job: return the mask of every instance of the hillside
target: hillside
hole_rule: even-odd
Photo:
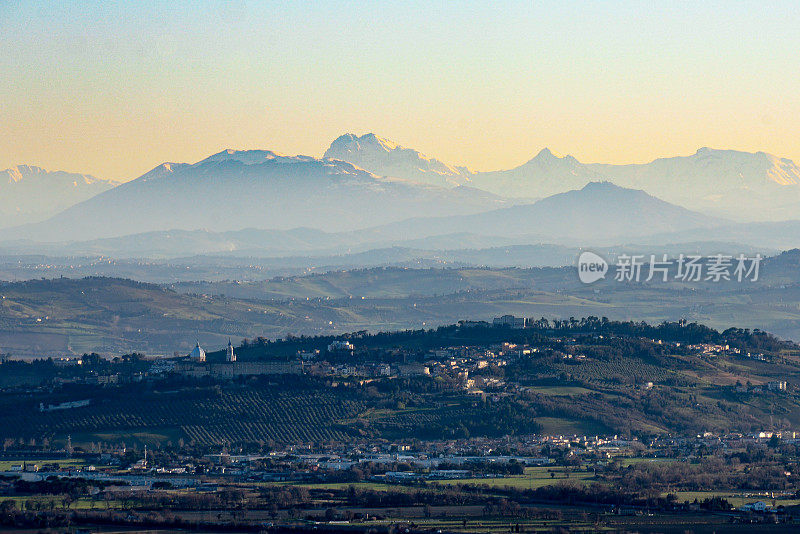
[[[134,358],[117,363],[89,360],[84,368],[59,370],[47,362],[32,364],[4,363],[4,380],[38,367],[40,382],[72,376],[79,382],[22,396],[8,390],[0,399],[0,428],[7,429],[3,437],[62,440],[68,435],[79,444],[99,441],[164,443],[182,440],[193,446],[245,445],[257,443],[297,444],[312,441],[352,441],[358,439],[444,439],[546,433],[612,433],[643,438],[668,435],[691,436],[704,432],[755,432],[765,429],[788,429],[800,424],[800,402],[795,385],[800,373],[797,345],[782,343],[768,335],[733,329],[722,333],[699,325],[670,323],[652,327],[641,322],[617,323],[590,317],[522,329],[448,326],[435,330],[345,336],[356,344],[354,354],[345,358],[323,353],[320,357],[366,366],[382,361],[392,366],[427,359],[436,376],[377,378],[363,388],[358,377],[322,375],[272,376],[235,382],[216,376],[197,381],[170,375],[152,376],[145,382],[103,387],[80,384],[82,377],[117,371],[123,379],[138,370],[149,371],[150,362]],[[524,356],[505,355],[503,366],[491,365],[473,371],[472,378],[488,384],[489,403],[475,390],[471,396],[457,374],[448,372],[449,362],[428,351],[450,347],[468,347],[492,361],[485,349],[507,342],[537,349]],[[280,359],[303,350],[323,349],[332,339],[308,337],[238,347],[240,357],[248,359]],[[38,406],[85,398],[89,405],[43,413]],[[770,391],[762,386],[772,380],[789,381],[793,387],[784,391]],[[712,356],[703,352],[700,342],[733,348]],[[759,385],[763,391],[736,391],[735,383]],[[759,359],[745,356],[757,352]]]
[[[172,257],[225,253],[258,257],[285,256],[329,256],[358,253],[375,256],[383,249],[399,247],[433,252],[507,245],[559,244],[563,246],[615,246],[647,238],[649,244],[657,244],[650,235],[667,236],[660,244],[704,240],[680,238],[683,232],[695,236],[715,227],[731,226],[728,222],[670,204],[639,190],[623,188],[607,182],[589,182],[582,189],[554,195],[531,204],[513,205],[464,186],[447,189],[377,178],[353,168],[367,182],[339,184],[332,190],[329,178],[321,178],[317,187],[302,179],[283,192],[277,207],[266,212],[255,194],[233,209],[235,203],[220,202],[226,196],[242,194],[240,173],[214,185],[216,177],[208,183],[191,177],[194,173],[255,172],[266,164],[246,163],[217,157],[206,163],[163,172],[190,173],[185,177],[145,176],[140,184],[128,183],[37,225],[0,232],[0,250],[10,254],[88,255],[95,254],[117,257]],[[49,235],[85,235],[131,231],[140,222],[143,228],[174,225],[188,229],[154,230],[113,237],[55,243],[32,242],[32,236],[40,240]],[[123,210],[131,201],[148,205],[126,218],[112,217],[110,209]],[[251,175],[253,189],[266,193],[284,179],[265,180]],[[760,245],[757,238],[771,231],[767,228],[751,231],[740,243]],[[185,190],[194,201],[172,200],[179,190]],[[190,228],[213,222],[215,230]],[[349,266],[372,265],[367,258],[361,265],[352,257]],[[110,217],[110,224],[92,223],[103,216]],[[158,203],[171,203],[171,207],[158,211]],[[542,260],[534,265],[551,265],[550,260]],[[246,153],[243,161],[248,162],[255,156]],[[199,191],[209,192],[201,199],[196,197]],[[175,193],[157,192],[166,187]],[[330,165],[349,165],[337,161]],[[261,230],[249,225],[263,225]]]
[[[97,352],[111,355],[137,351],[152,354],[171,354],[176,350],[189,352],[196,338],[208,344],[223,345],[228,336],[245,337],[283,324],[287,327],[293,323],[292,312],[269,305],[244,302],[231,299],[181,295],[156,285],[109,278],[37,280],[3,285],[0,289],[0,346],[3,352],[25,357],[55,356],[74,353]]]
[[[229,339],[328,334],[362,330],[395,330],[451,324],[468,317],[486,320],[508,313],[532,317],[606,316],[613,319],[653,321],[688,319],[722,329],[735,326],[765,329],[787,339],[800,340],[800,280],[797,275],[798,251],[789,252],[763,262],[758,283],[701,284],[657,283],[630,285],[609,281],[587,286],[580,283],[573,269],[372,269],[297,277],[282,277],[260,282],[197,282],[170,284],[169,288],[126,280],[102,278],[38,280],[0,285],[0,351],[20,357],[60,356],[94,351],[110,356],[135,351],[151,354],[189,353],[196,339],[210,348],[223,346]]]
[[[573,268],[477,268],[473,267],[416,269],[389,267],[368,269],[342,270],[292,276],[282,276],[260,281],[192,281],[169,283],[169,287],[181,293],[206,294],[221,294],[237,298],[268,300],[366,297],[377,298],[419,297],[514,289],[553,292],[579,292],[585,287],[579,281]],[[737,289],[747,291],[760,291],[786,285],[793,286],[800,285],[800,250],[792,250],[764,259],[760,267],[759,280],[743,288],[736,288],[731,285],[716,285],[708,283],[686,284],[685,287],[701,288],[705,292],[722,294]],[[589,287],[611,292],[629,291],[631,287],[621,287],[609,281]],[[642,284],[642,292],[658,290],[657,283]],[[681,286],[675,282],[668,286],[670,290]],[[617,249],[623,254],[631,251]],[[573,262],[579,251],[574,251]]]

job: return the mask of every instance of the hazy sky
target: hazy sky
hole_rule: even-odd
[[[134,178],[163,161],[195,161],[224,148],[266,148],[289,154],[321,155],[332,139],[344,132],[376,133],[449,162],[484,170],[517,166],[545,147],[587,162],[644,162],[663,155],[691,154],[700,146],[766,151],[800,161],[800,7],[796,1],[778,2],[583,2],[405,2],[164,2],[0,2],[0,168],[23,163],[123,180]]]

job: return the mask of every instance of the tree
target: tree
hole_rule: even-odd
[[[14,511],[15,511],[17,506],[15,501],[11,499],[7,499],[0,502],[0,514],[5,514],[3,515],[9,514]]]

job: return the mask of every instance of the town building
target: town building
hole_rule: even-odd
[[[526,319],[523,317],[517,317],[513,315],[504,315],[500,317],[495,317],[493,320],[493,326],[498,327],[525,328],[526,324]]]
[[[787,381],[771,381],[767,383],[767,389],[770,391],[787,391]]]
[[[336,340],[329,344],[327,348],[329,352],[351,352],[355,350],[355,346],[351,342],[344,340]]]

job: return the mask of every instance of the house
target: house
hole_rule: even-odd
[[[47,412],[70,409],[83,407],[87,406],[91,404],[91,399],[84,399],[80,400],[58,403],[60,404],[51,404],[45,405],[44,403],[40,403],[39,408],[39,412]]]
[[[458,325],[463,328],[485,328],[491,326],[487,321],[459,320]]]
[[[756,501],[758,502],[744,504],[738,509],[741,511],[749,511],[762,512],[766,511],[769,507],[765,502],[761,501]]]
[[[398,364],[397,367],[399,375],[403,377],[412,376],[426,375],[430,375],[430,370],[427,366],[420,364]]]
[[[771,381],[767,383],[767,389],[770,391],[787,391],[787,382],[783,381]]]
[[[296,374],[302,374],[303,366],[301,360],[288,360],[248,361],[202,362],[188,359],[176,362],[173,370],[179,374],[192,377],[213,376],[219,378],[232,378],[240,376],[271,375]]]
[[[353,344],[348,341],[344,340],[336,340],[329,344],[327,348],[328,352],[351,352],[356,349]]]
[[[305,361],[309,361],[314,359],[318,357],[321,351],[317,349],[312,351],[297,351],[297,355],[301,360]]]
[[[512,315],[502,315],[504,316],[493,318],[493,326],[498,327],[524,328],[526,325],[526,319],[522,317],[516,317]]]
[[[82,358],[78,357],[65,357],[61,358],[56,358],[52,360],[54,367],[68,367],[79,366],[83,364]]]

